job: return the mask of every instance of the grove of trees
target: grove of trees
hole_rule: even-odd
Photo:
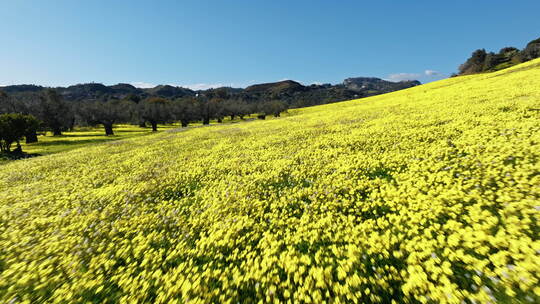
[[[506,47],[501,49],[498,53],[488,52],[484,49],[479,49],[473,52],[470,58],[468,58],[466,62],[459,66],[459,75],[471,74],[495,71],[502,69],[540,57],[540,38],[539,38],[529,42],[523,50],[520,50],[514,47]]]

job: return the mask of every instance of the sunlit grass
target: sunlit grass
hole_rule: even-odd
[[[105,142],[124,139],[152,134],[151,128],[142,128],[138,126],[130,125],[115,125],[114,131],[114,135],[110,136],[106,136],[102,127],[91,127],[77,128],[73,131],[66,131],[60,136],[54,136],[49,132],[45,135],[38,136],[38,142],[29,144],[22,143],[22,150],[27,153],[45,155],[67,151],[83,147],[89,145],[93,145]],[[179,125],[159,125],[158,132],[161,132],[175,128],[179,128]]]

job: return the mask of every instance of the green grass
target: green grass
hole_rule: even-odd
[[[142,136],[154,133],[150,128],[143,128],[132,125],[117,125],[114,129],[115,136],[106,136],[102,127],[86,127],[78,128],[73,131],[65,132],[60,136],[54,136],[50,133],[38,137],[38,142],[29,144],[22,144],[23,151],[30,154],[34,154],[47,155],[71,150],[83,147],[88,145],[92,145],[110,141],[130,138],[138,136]],[[158,132],[179,128],[179,125],[159,125]]]
[[[37,156],[48,155],[73,150],[87,146],[99,144],[112,141],[125,139],[153,134],[155,134],[150,127],[142,128],[139,126],[124,124],[114,126],[114,136],[106,136],[103,127],[79,127],[72,131],[66,131],[60,136],[53,136],[51,132],[44,134],[38,136],[38,143],[25,144],[23,139],[21,143],[23,152],[32,156]],[[158,125],[158,133],[178,128],[181,128],[179,124]],[[0,156],[0,165],[4,165],[15,160]]]

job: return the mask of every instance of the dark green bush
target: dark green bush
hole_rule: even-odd
[[[26,115],[14,113],[9,114],[4,114],[0,115],[0,150],[3,152],[11,152],[11,147],[13,143],[17,143],[17,147],[16,151],[22,152],[20,144],[20,140],[27,134],[31,133],[35,133],[39,126],[39,121],[34,117],[30,115]]]

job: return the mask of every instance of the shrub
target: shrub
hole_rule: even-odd
[[[13,143],[17,143],[17,151],[22,152],[22,150],[19,142],[26,134],[33,133],[37,130],[39,126],[39,121],[31,115],[16,114],[12,113],[10,114],[4,114],[0,115],[0,148],[2,152],[11,152],[11,147]]]

